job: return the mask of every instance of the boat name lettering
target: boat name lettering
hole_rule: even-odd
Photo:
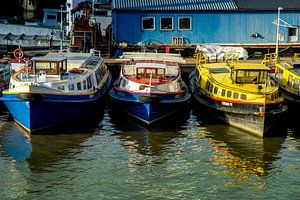
[[[232,106],[232,103],[228,102],[222,102],[220,103],[224,106]]]
[[[94,94],[90,94],[92,95],[89,95],[89,98],[94,98]]]

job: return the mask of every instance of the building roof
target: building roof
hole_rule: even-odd
[[[299,0],[235,0],[239,10],[276,10],[279,8],[277,7],[282,7],[284,11],[285,10],[300,10],[300,4]]]
[[[237,10],[237,6],[235,2],[235,0],[113,0],[113,9],[122,10],[145,10],[143,11],[152,10],[190,10],[188,11],[195,10],[204,10],[202,11],[209,10]]]
[[[141,11],[162,10],[171,10],[201,11],[224,10],[248,10],[252,11],[259,10],[276,10],[281,7],[285,10],[300,10],[300,5],[299,0],[112,0],[113,9],[120,10],[137,10]]]

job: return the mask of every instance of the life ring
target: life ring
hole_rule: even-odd
[[[22,59],[24,56],[24,50],[20,49],[22,48],[18,48],[14,50],[13,54],[16,59]]]

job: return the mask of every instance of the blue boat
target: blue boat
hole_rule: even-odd
[[[178,111],[190,98],[191,96],[188,92],[186,85],[182,79],[180,69],[178,63],[185,61],[177,54],[142,53],[124,53],[123,58],[124,62],[121,68],[119,79],[114,83],[114,87],[110,91],[110,95],[114,100],[118,102],[125,112],[147,124],[150,124],[158,120]]]
[[[62,124],[66,122],[84,117],[93,111],[98,102],[108,90],[111,80],[111,75],[108,69],[100,55],[93,54],[71,53],[62,54],[56,53],[52,53],[45,56],[32,58],[28,66],[23,67],[11,77],[9,88],[8,90],[3,91],[3,102],[8,109],[14,120],[28,131],[33,132],[49,127]]]

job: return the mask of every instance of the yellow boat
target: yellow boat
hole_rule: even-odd
[[[298,58],[298,54],[295,54],[295,56],[294,61],[290,62],[282,63],[276,63],[275,72],[271,77],[275,80],[276,83],[279,87],[282,95],[290,104],[295,105],[300,105],[300,91],[299,87],[300,83],[300,58]],[[300,57],[300,53],[299,56]]]
[[[271,136],[277,133],[273,128],[280,123],[279,121],[287,109],[287,107],[284,103],[284,98],[279,95],[278,88],[268,77],[269,68],[262,64],[230,62],[214,63],[207,63],[203,58],[203,54],[199,53],[196,58],[196,69],[190,76],[190,84],[193,96],[204,108],[214,112],[208,112],[229,124],[247,131],[259,137]]]

